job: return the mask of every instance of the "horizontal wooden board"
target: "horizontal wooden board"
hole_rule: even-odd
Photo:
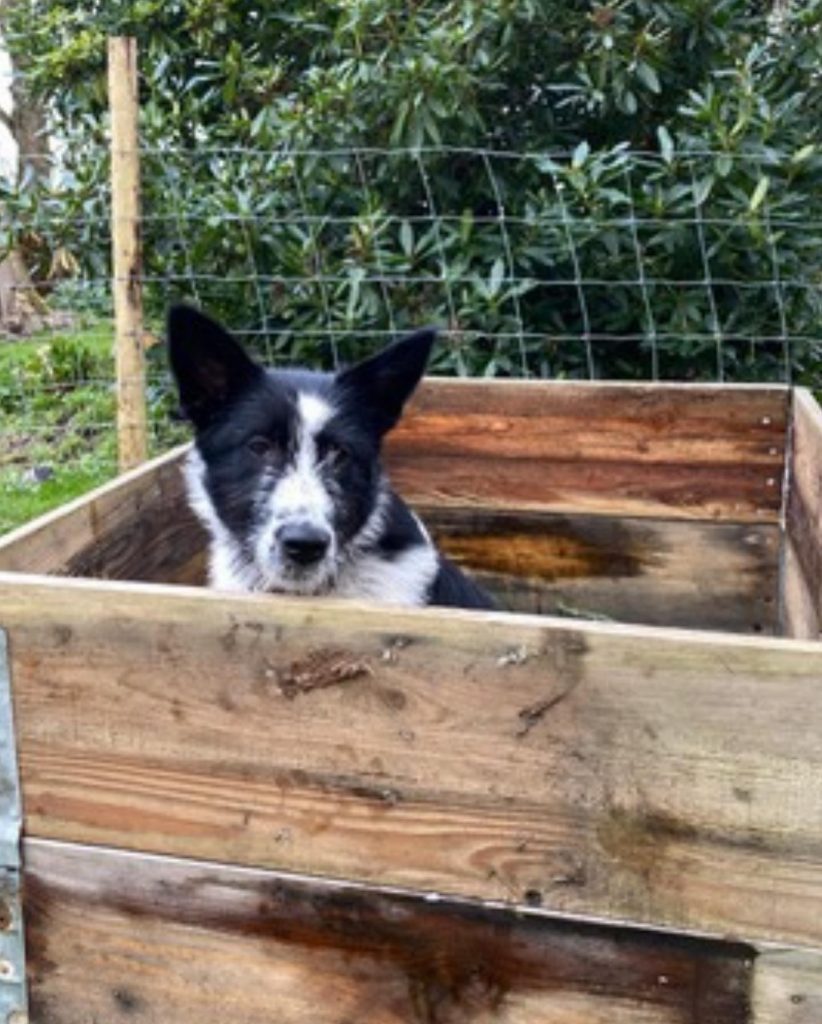
[[[787,388],[467,380],[430,380],[421,388],[387,445],[388,463],[398,490],[414,503],[598,514],[763,522],[778,522],[786,448],[788,393]]]
[[[780,528],[776,525],[653,520],[458,509],[431,506],[416,509],[443,552],[492,594],[502,611],[767,635],[777,635],[781,630],[779,603]],[[166,582],[198,586],[206,582],[206,553],[203,549],[175,568]]]
[[[428,508],[419,511],[441,548],[495,595],[500,607],[507,610],[581,617],[604,617],[617,621],[752,633],[776,634],[779,630],[778,599],[779,528],[775,525],[713,523],[480,511]]]
[[[39,1024],[86,1024],[90,1021],[178,1024],[223,1024],[227,1019],[249,1024],[465,1024],[469,1022],[533,1024],[747,1024],[753,951],[743,946],[514,913],[507,910],[225,866],[126,854],[111,850],[29,841],[25,847],[27,933],[32,1019]]]
[[[187,508],[180,465],[185,448],[178,448],[33,521],[0,539],[0,570],[115,579],[158,581],[169,579],[205,546],[205,535]]]
[[[229,596],[208,591],[7,576],[0,578],[0,622],[9,633],[27,834],[235,862],[549,907],[558,910],[822,946],[822,650],[814,644],[447,610],[390,610],[353,604]]]
[[[822,412],[810,392],[799,388],[795,393],[793,407],[792,450],[787,508],[787,541],[783,573],[783,595],[786,635],[802,638],[819,638],[822,627]]]
[[[447,551],[496,595],[502,609],[567,615],[602,616],[619,621],[771,634],[778,628],[776,523],[731,523],[561,514],[483,507],[480,501],[496,505],[493,495],[463,508],[432,504],[419,509]],[[0,569],[57,573],[63,575],[200,585],[205,582],[205,534],[188,509],[180,466],[185,449],[180,449],[35,522],[0,542]],[[636,392],[613,386],[628,402]],[[742,391],[760,401],[761,392]]]
[[[388,441],[387,461],[399,491],[415,504],[472,508],[750,522],[778,522],[784,466],[787,390],[778,388],[436,380],[426,380],[401,424]],[[196,560],[205,538],[185,506],[179,466],[184,449],[178,449],[0,539],[0,570],[85,575],[114,579],[169,580]]]

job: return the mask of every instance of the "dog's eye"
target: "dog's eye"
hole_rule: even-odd
[[[320,445],[320,452],[321,460],[331,462],[337,465],[343,465],[350,459],[350,452],[342,445],[333,441],[326,441]]]
[[[278,446],[276,442],[270,438],[260,435],[251,438],[247,443],[247,447],[256,457],[263,458],[276,453]]]

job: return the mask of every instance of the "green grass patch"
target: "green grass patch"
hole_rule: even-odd
[[[38,334],[26,339],[0,341],[0,380],[6,373],[17,374],[22,369],[34,367],[39,359],[47,357],[51,352],[62,349],[73,354],[70,358],[76,363],[84,351],[90,352],[98,360],[110,362],[113,367],[113,330],[110,324],[102,321],[95,323],[87,323],[75,330],[69,331],[64,330]]]
[[[28,484],[9,478],[0,478],[0,533],[4,533],[61,505],[98,486],[114,475],[114,467],[97,466],[86,469],[63,468],[55,477],[37,485]]]
[[[0,530],[1,534],[104,483],[117,474],[113,340],[111,323],[103,321],[84,324],[75,331],[62,331],[22,341],[0,342]],[[152,455],[186,438],[186,429],[169,417],[174,403],[162,361],[162,351],[149,354],[149,385],[147,397]]]

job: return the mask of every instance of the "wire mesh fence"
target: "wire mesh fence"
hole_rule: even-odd
[[[327,368],[420,321],[439,324],[443,333],[442,371],[523,376],[624,377],[653,379],[788,380],[818,355],[821,269],[813,250],[819,226],[785,189],[776,204],[766,198],[791,158],[774,154],[770,166],[741,158],[733,185],[715,173],[723,154],[689,153],[673,159],[625,150],[583,154],[499,153],[442,147],[428,150],[218,151],[144,151],[143,281],[153,319],[168,301],[185,296],[224,316],[274,362],[306,361]],[[57,189],[35,209],[5,207],[6,231],[29,247],[34,283],[58,323],[72,312],[108,314],[110,226],[106,153],[100,153],[100,176],[84,187],[95,196],[92,210],[81,195],[73,208]],[[740,199],[739,176],[750,186]],[[50,265],[37,260],[40,245]]]
[[[143,263],[151,448],[155,453],[186,435],[177,421],[161,343],[164,310],[171,301],[191,300],[222,319],[269,363],[333,368],[365,354],[405,329],[431,322],[442,329],[432,372],[494,376],[784,382],[815,375],[822,361],[822,266],[815,242],[822,216],[791,190],[797,174],[818,173],[807,153],[675,152],[663,135],[656,151],[578,146],[571,152],[514,152],[462,147],[279,149],[146,146],[141,150]],[[48,175],[6,186],[1,213],[8,262],[19,260],[23,273],[0,278],[3,340],[0,344],[0,494],[9,497],[46,492],[60,465],[69,461],[82,482],[110,474],[115,468],[109,152],[103,144],[95,152],[54,151]]]
[[[150,151],[144,155],[147,177],[179,188],[177,196],[147,197],[144,227],[147,240],[146,285],[153,299],[184,295],[222,313],[276,363],[295,358],[328,367],[422,320],[441,325],[444,342],[437,365],[442,371],[520,376],[626,377],[654,379],[785,380],[815,355],[820,341],[817,260],[809,258],[813,226],[781,180],[790,161],[774,153],[769,164],[742,158],[721,177],[721,153],[689,153],[676,157],[619,148],[602,153],[516,153],[441,147],[415,150],[348,150],[267,152],[247,149],[198,152]]]

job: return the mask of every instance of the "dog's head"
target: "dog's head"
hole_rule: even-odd
[[[372,357],[334,375],[296,370],[271,371],[258,364],[222,326],[188,306],[175,306],[168,320],[169,355],[183,411],[196,430],[196,454],[189,474],[196,509],[218,544],[222,539],[243,561],[255,588],[315,594],[329,587],[351,549],[378,529],[383,481],[379,458],[382,437],[397,423],[405,403],[423,374],[436,333],[426,329],[404,337]]]

